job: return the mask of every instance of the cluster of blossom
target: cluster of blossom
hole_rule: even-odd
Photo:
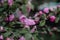
[[[16,14],[20,14],[19,19],[18,17],[19,23],[20,21],[22,25],[24,25],[23,29],[24,28],[25,28],[29,29],[30,27],[30,26],[34,25],[34,26],[30,31],[32,34],[33,32],[34,34],[36,27],[37,29],[36,24],[40,22],[40,17],[44,14],[49,14],[47,17],[46,18],[47,21],[49,19],[50,22],[55,22],[56,18],[56,16],[54,15],[50,15],[49,13],[50,11],[53,12],[54,12],[54,9],[52,8],[43,8],[45,9],[41,10],[38,12],[33,16],[35,19],[32,19],[32,17],[29,18],[26,16],[20,11]],[[5,20],[7,22],[11,22],[15,20],[15,15],[13,13],[8,16],[10,17],[6,17]],[[8,5],[11,6],[15,3],[14,2],[13,0],[8,0]],[[0,26],[0,32],[3,32],[4,31],[4,27],[2,26]],[[22,36],[17,40],[26,40],[24,36]],[[32,11],[31,10],[30,6],[27,6],[27,7],[28,12]],[[0,35],[0,40],[4,40],[4,39],[3,35]],[[11,38],[7,37],[6,40],[13,40],[15,39]],[[60,5],[58,5],[57,8],[60,8]],[[34,40],[33,38],[32,40]],[[2,0],[2,1],[3,1],[4,0]],[[28,3],[28,5],[29,5],[29,4]]]

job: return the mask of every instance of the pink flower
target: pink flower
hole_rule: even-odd
[[[46,13],[49,13],[49,8],[44,8],[44,10],[42,10]]]
[[[8,5],[11,6],[13,5],[13,0],[8,0]]]
[[[50,8],[50,11],[54,11],[54,9],[52,8]]]
[[[36,17],[40,16],[39,13],[37,13],[33,16]]]
[[[35,32],[36,26],[34,26],[31,30],[30,32],[33,33]]]
[[[19,22],[20,20],[23,25],[24,23],[25,18],[26,20],[26,16],[22,15],[19,17]]]
[[[35,24],[34,20],[26,18],[26,17],[22,15],[23,16],[20,16],[19,20],[20,20],[22,24],[29,25],[35,25]]]
[[[0,40],[3,40],[3,35],[0,35]]]
[[[6,38],[6,40],[12,40],[10,38]]]
[[[57,27],[53,27],[52,29],[53,31],[57,31]]]
[[[4,29],[1,25],[0,27],[0,31],[3,31]]]
[[[34,20],[30,19],[25,19],[24,21],[25,25],[35,25],[35,24]]]
[[[29,26],[26,25],[23,27],[29,29]]]
[[[23,36],[21,36],[19,40],[25,40],[25,37]]]
[[[12,15],[8,15],[10,16],[5,19],[7,21],[13,21],[14,17],[14,14],[10,14]]]
[[[42,15],[44,13],[41,11],[39,11],[39,14]]]
[[[18,17],[17,18],[21,16],[22,14],[22,12],[18,9],[20,8],[17,8],[14,15],[16,16],[14,17]]]
[[[15,39],[11,38],[7,37],[6,40],[13,40]]]
[[[56,17],[54,16],[50,16],[50,21],[53,22],[55,21]]]
[[[40,18],[39,17],[35,17],[35,23],[38,23]]]

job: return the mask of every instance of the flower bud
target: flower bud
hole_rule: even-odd
[[[14,19],[14,14],[10,14],[12,15],[8,15],[10,16],[6,18],[5,21],[13,21]]]
[[[55,21],[56,17],[54,16],[50,16],[50,21],[53,22]]]
[[[1,25],[0,27],[0,31],[3,31],[4,29]]]
[[[8,0],[8,5],[11,6],[13,5],[13,0]]]
[[[44,10],[42,10],[46,13],[49,13],[49,8],[44,8]]]
[[[39,14],[42,15],[44,13],[41,11],[39,11]]]
[[[3,40],[3,35],[0,35],[0,40]]]
[[[25,40],[25,37],[23,36],[21,36],[19,40]]]

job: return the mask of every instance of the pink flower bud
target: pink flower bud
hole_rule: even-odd
[[[52,8],[50,8],[50,11],[54,11],[54,9]]]
[[[40,16],[39,13],[37,13],[33,16],[35,17]]]
[[[35,17],[35,23],[38,23],[40,18],[39,17]]]
[[[26,25],[23,27],[29,29],[29,26]]]
[[[11,6],[13,5],[13,0],[8,0],[8,5]]]
[[[57,30],[57,27],[53,27],[52,30],[55,31]]]
[[[11,22],[14,18],[14,15],[12,13],[9,17],[9,19]]]
[[[12,40],[10,38],[6,38],[6,40]]]
[[[15,39],[11,38],[7,37],[6,40],[13,40]]]
[[[0,27],[0,31],[3,31],[4,29],[1,25]]]
[[[21,36],[19,40],[25,40],[25,37],[23,36]]]
[[[30,32],[33,33],[35,32],[36,26],[34,26],[31,30]]]
[[[12,15],[8,15],[10,16],[5,19],[7,21],[13,21],[14,19],[14,14],[10,14]]]
[[[3,40],[3,35],[0,35],[0,40]]]
[[[44,10],[42,10],[46,13],[49,13],[49,8],[44,8]]]
[[[42,15],[44,13],[41,11],[39,11],[39,14]]]
[[[53,22],[55,21],[56,17],[54,16],[50,16],[50,21]]]
[[[54,34],[51,32],[48,33],[52,36]]]

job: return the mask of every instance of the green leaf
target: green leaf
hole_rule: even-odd
[[[46,20],[46,14],[43,14],[41,17],[41,19]]]
[[[22,8],[22,12],[25,13],[23,14],[27,16],[28,13],[27,12],[26,5],[24,5],[20,8]]]
[[[17,38],[21,35],[17,32],[14,32],[13,36]]]
[[[55,21],[55,23],[58,23],[59,19],[58,16]]]
[[[28,30],[26,29],[21,29],[19,33],[22,34],[28,33]]]
[[[56,40],[56,35],[54,33],[51,38],[52,40]]]
[[[29,0],[22,0],[22,1],[25,5],[28,1]]]
[[[2,12],[4,9],[5,8],[0,8],[0,12]]]
[[[12,32],[8,31],[2,35],[4,35],[4,37],[9,37],[11,33]]]
[[[25,36],[26,40],[30,40],[32,36],[30,33],[26,33]]]
[[[37,35],[33,35],[34,40],[38,40],[38,39]]]
[[[41,20],[39,24],[39,26],[44,26],[45,24],[45,20]]]
[[[32,3],[30,6],[33,11],[34,9],[34,5]]]

